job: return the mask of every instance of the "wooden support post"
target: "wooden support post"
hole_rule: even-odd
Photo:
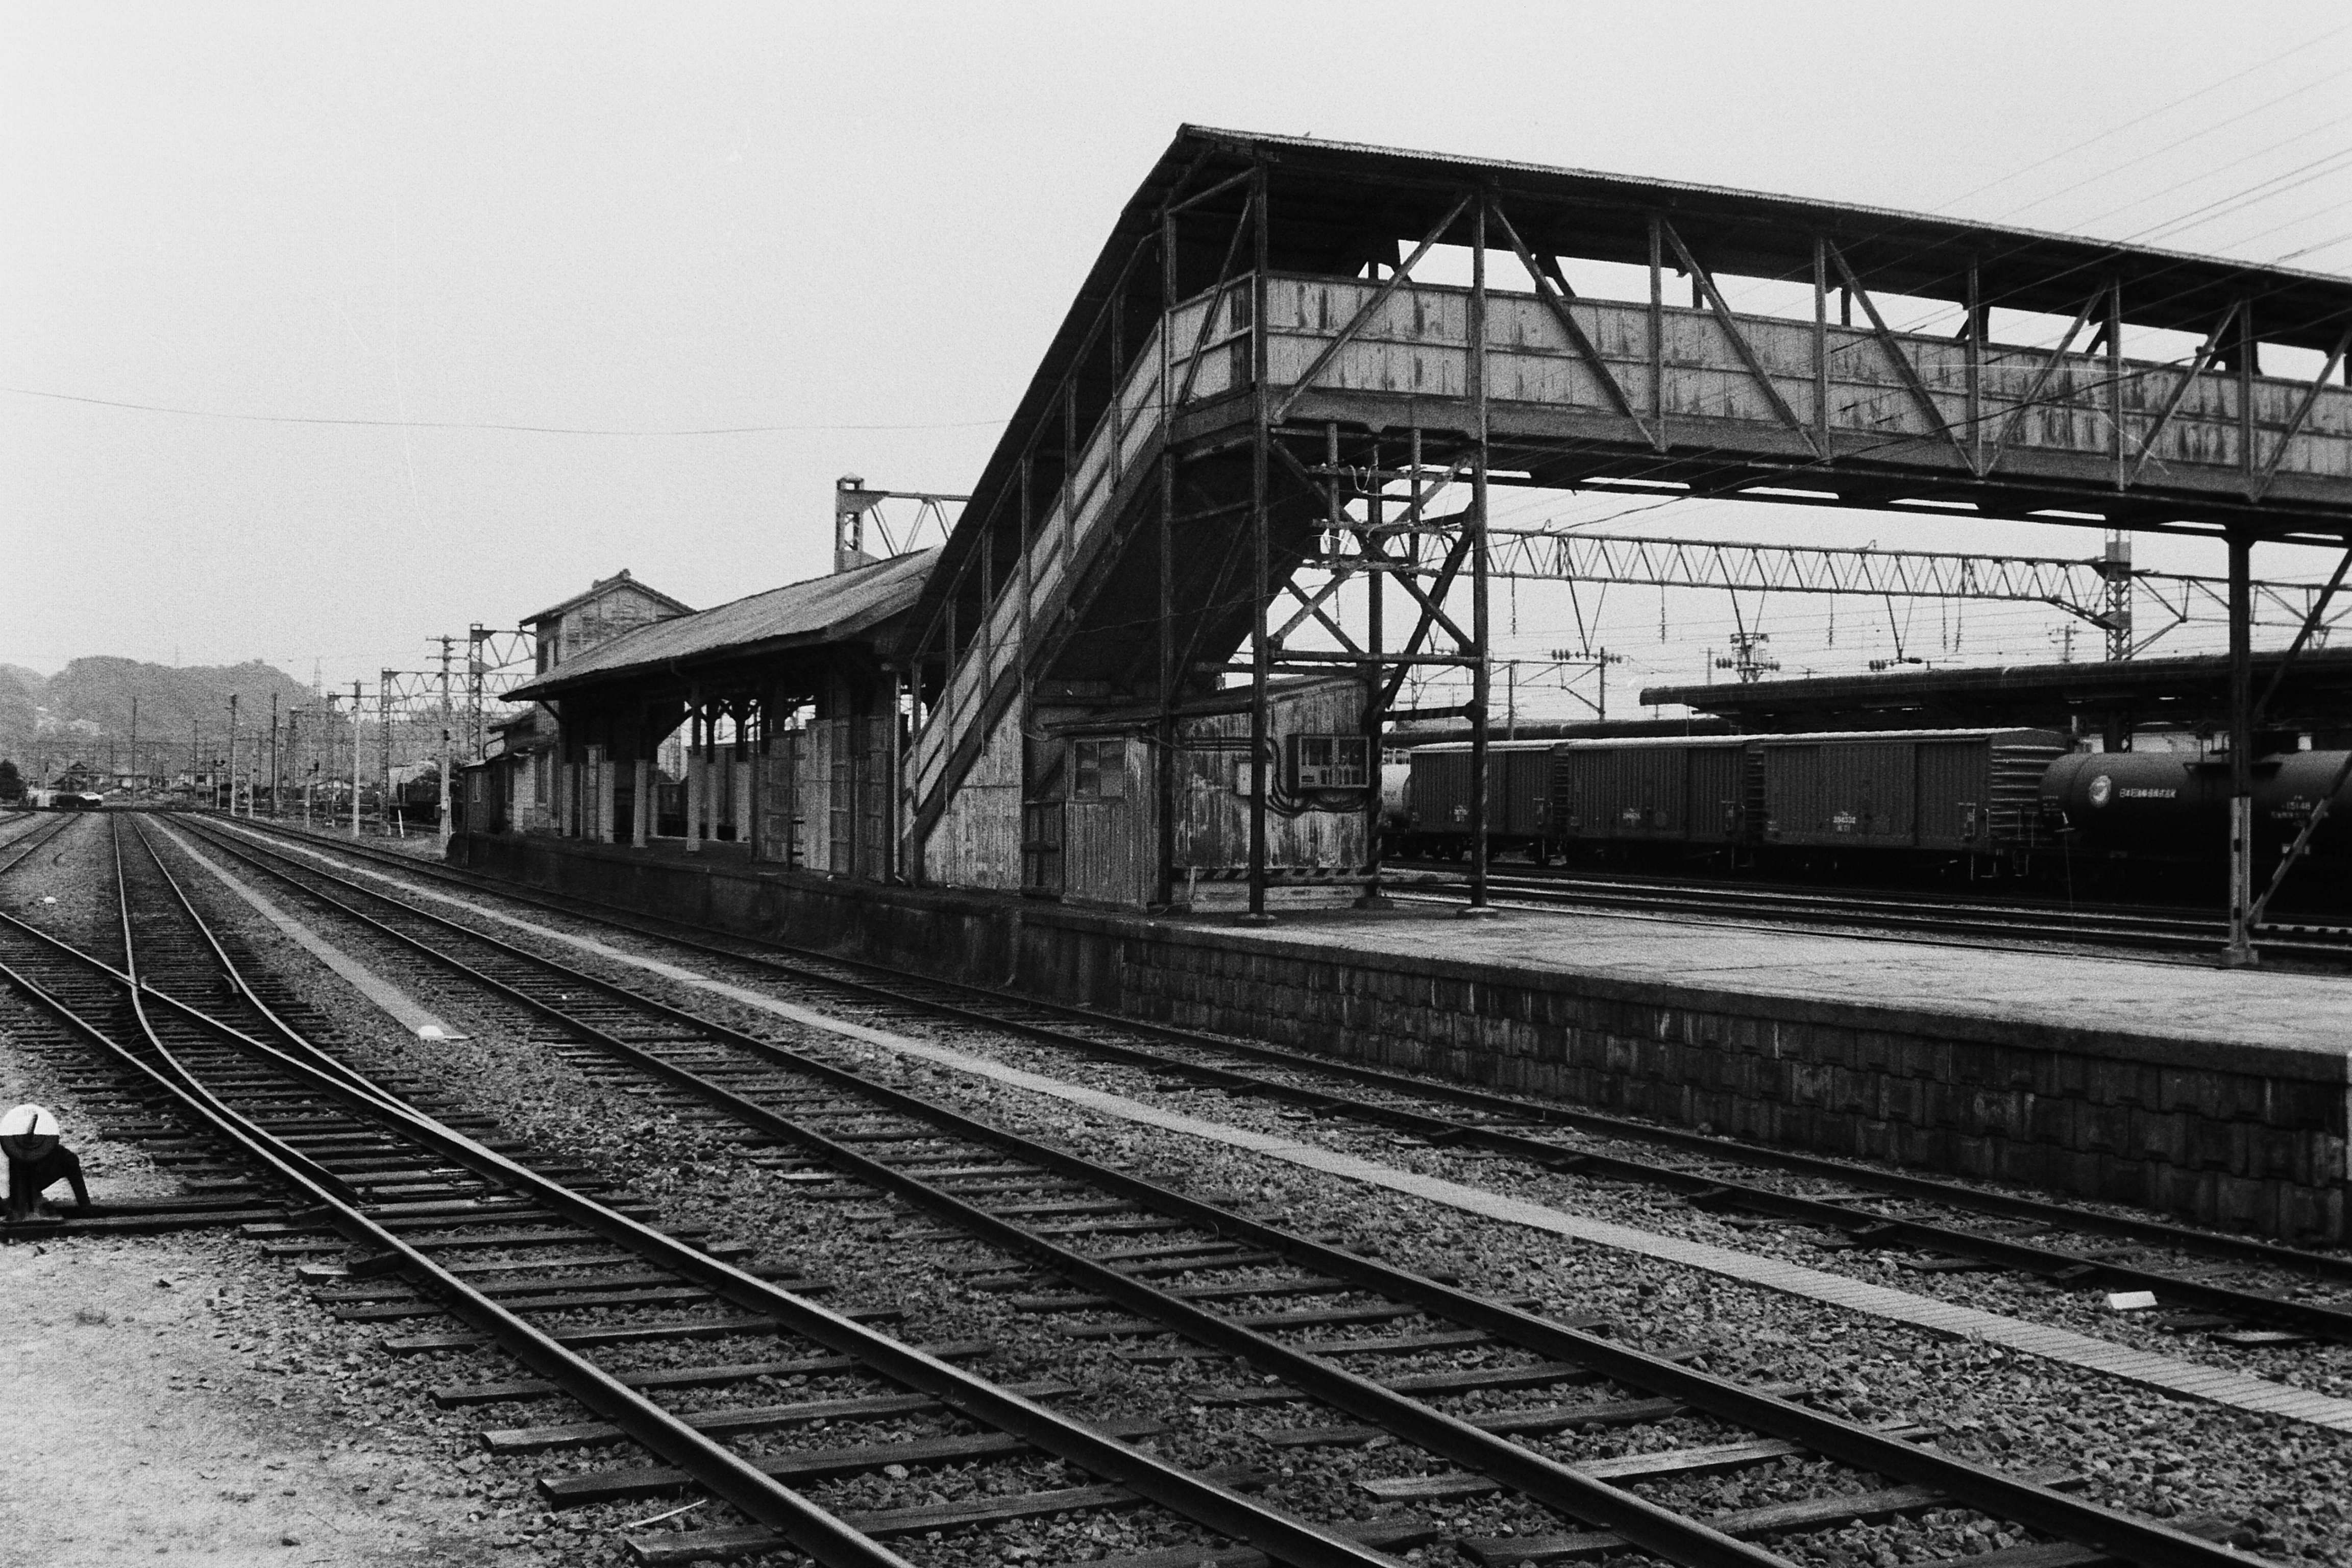
[[[2120,277],[2111,279],[2105,293],[2105,339],[2108,405],[2116,489],[2124,490],[2129,482],[2129,457],[2124,425],[2123,321]]]
[[[1468,514],[1473,590],[1470,816],[1471,860],[1469,904],[1461,913],[1471,918],[1494,914],[1488,897],[1489,773],[1489,725],[1491,685],[1487,539],[1489,428],[1485,343],[1486,331],[1486,207],[1482,203],[1474,213],[1471,247],[1472,283],[1469,305],[1466,381],[1472,403],[1473,447],[1471,461],[1472,500]]]
[[[689,853],[699,853],[705,794],[700,764],[703,734],[705,731],[702,703],[698,687],[689,691],[685,767],[686,821],[685,825],[686,850]]]
[[[2250,920],[2252,900],[2252,809],[2251,795],[2253,733],[2251,637],[2252,625],[2251,534],[2234,527],[2228,536],[2229,582],[2229,682],[2230,693],[2229,939],[2221,958],[2225,967],[2251,967],[2257,960],[2252,944]]]
[[[1175,659],[1172,571],[1173,565],[1174,458],[1169,432],[1173,317],[1178,284],[1174,216],[1172,213],[1163,216],[1160,232],[1162,292],[1157,415],[1162,433],[1158,466],[1157,558],[1157,684],[1160,709],[1156,728],[1154,783],[1157,875],[1156,902],[1164,906],[1174,902],[1176,839],[1176,724],[1173,717],[1182,677]]]
[[[1827,241],[1818,235],[1813,239],[1813,289],[1814,312],[1813,337],[1814,424],[1817,446],[1825,458],[1832,455],[1830,432],[1831,417],[1827,308],[1828,283]]]
[[[1252,529],[1254,610],[1252,638],[1252,698],[1250,712],[1251,796],[1247,922],[1267,923],[1267,791],[1269,763],[1270,603],[1271,599],[1268,480],[1271,412],[1266,387],[1265,280],[1268,249],[1265,224],[1266,177],[1263,164],[1253,169],[1252,195],[1255,258],[1251,332],[1253,376]]]
[[[1985,328],[1990,309],[1981,301],[1979,267],[1972,257],[1966,273],[1966,420],[1969,433],[1965,448],[1972,469],[1980,476],[1983,472],[1986,447],[1983,435],[1982,397]]]
[[[1654,214],[1648,223],[1650,280],[1650,299],[1648,319],[1648,336],[1651,424],[1657,448],[1664,451],[1668,445],[1665,425],[1665,397],[1664,388],[1664,247],[1663,218]]]
[[[1368,776],[1365,810],[1366,881],[1357,907],[1372,910],[1392,907],[1381,891],[1382,749],[1384,724],[1381,700],[1385,673],[1381,664],[1384,633],[1384,573],[1377,569],[1365,572],[1367,588],[1363,731],[1366,740]],[[1370,489],[1366,500],[1366,518],[1360,553],[1367,555],[1381,548],[1382,460],[1379,441],[1375,437],[1370,455]],[[1337,468],[1337,426],[1331,426],[1329,461]]]

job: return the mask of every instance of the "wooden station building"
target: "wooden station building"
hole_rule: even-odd
[[[922,552],[768,591],[712,608],[647,620],[555,661],[509,697],[553,715],[555,738],[537,769],[548,780],[545,808],[529,819],[512,810],[524,768],[518,760],[473,771],[467,791],[470,831],[525,831],[656,851],[722,856],[884,881],[898,875],[894,811],[904,689],[885,655],[937,552]],[[675,739],[674,766],[665,767],[664,749]]]

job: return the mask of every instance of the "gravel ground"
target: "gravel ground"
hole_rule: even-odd
[[[2273,1347],[2234,1346],[2164,1329],[2158,1314],[2120,1314],[2106,1310],[2103,1293],[2057,1291],[2028,1277],[1996,1272],[1941,1273],[1906,1268],[1903,1253],[1822,1247],[1810,1227],[1707,1214],[1663,1191],[1612,1180],[1556,1173],[1480,1152],[1435,1150],[1385,1129],[1306,1115],[1268,1101],[1181,1087],[1148,1072],[999,1035],[951,1026],[929,1026],[782,983],[751,967],[731,968],[704,953],[681,962],[806,1005],[1050,1075],[1070,1078],[1145,1101],[1335,1149],[1618,1223],[1785,1260],[2129,1345],[2345,1397],[2352,1397],[2352,1344],[2314,1343]],[[547,945],[557,957],[756,1033],[774,1028],[772,1016],[572,949]],[[1656,1148],[1622,1140],[1560,1134],[1562,1143],[1640,1161],[1658,1158]],[[2347,1299],[2337,1287],[2310,1288],[2299,1278],[2254,1272],[2250,1288],[2284,1290],[2325,1300]],[[1800,1192],[1816,1184],[1803,1178],[1759,1171],[1759,1184]],[[593,933],[587,923],[530,912],[551,926]],[[2115,1244],[2085,1235],[2073,1243],[2091,1251]],[[1330,1083],[1335,1092],[1360,1093],[1352,1085]],[[1444,1114],[1444,1106],[1422,1101],[1418,1108]],[[1304,1082],[1300,1075],[1275,1072],[1271,1075]],[[2183,1258],[2193,1272],[2204,1260]]]
[[[1993,1347],[1938,1339],[1644,1259],[1575,1246],[1157,1131],[1091,1118],[1065,1103],[861,1051],[874,1070],[982,1116],[1250,1206],[1297,1229],[1338,1231],[1409,1268],[1456,1269],[1474,1289],[1534,1294],[1553,1313],[1602,1313],[1647,1347],[1701,1346],[1699,1364],[1728,1375],[1805,1384],[1823,1405],[1862,1419],[1933,1423],[1948,1447],[2016,1468],[2062,1464],[2081,1469],[2090,1496],[2163,1518],[2217,1511],[2249,1522],[2267,1555],[2347,1560],[2347,1441],[2338,1436],[2159,1396]],[[1139,1413],[1171,1421],[1162,1449],[1191,1461],[1262,1463],[1285,1503],[1316,1518],[1367,1518],[1394,1511],[1353,1486],[1354,1479],[1426,1467],[1426,1455],[1394,1445],[1286,1451],[1258,1441],[1268,1427],[1324,1422],[1305,1406],[1216,1404],[1203,1388],[1233,1386],[1235,1371],[1218,1362],[1135,1363],[1105,1347],[1076,1351],[1048,1324],[964,1283],[953,1266],[986,1262],[976,1244],[926,1241],[866,1201],[824,1199],[741,1159],[731,1140],[627,1092],[598,1084],[494,1008],[441,1003],[474,1039],[432,1044],[385,1037],[362,1048],[440,1078],[524,1137],[623,1176],[679,1221],[702,1216],[839,1283],[841,1303],[902,1306],[908,1338],[992,1337],[1002,1348],[983,1367],[1003,1378],[1052,1373],[1081,1385],[1070,1406],[1097,1416]],[[1093,1065],[1087,1082],[1192,1107],[1228,1121],[1310,1135],[1438,1173],[1511,1189],[1582,1212],[1687,1234],[1752,1248],[1763,1237],[1653,1198],[1419,1149],[1324,1122],[1307,1128],[1268,1107],[1171,1092]],[[1054,1560],[1155,1545],[1168,1530],[1150,1514],[1042,1522],[903,1548],[924,1563]],[[2000,1544],[1965,1514],[1810,1536],[1783,1547],[1804,1561],[1890,1563]],[[1000,1468],[899,1479],[883,1475],[812,1489],[835,1508],[898,1506],[959,1495],[956,1487],[1054,1484],[1045,1466],[1008,1479]],[[1727,1507],[1810,1479],[1801,1468],[1656,1488],[1659,1500]],[[1567,1458],[1705,1439],[1671,1423],[1540,1440]],[[1447,1513],[1450,1527],[1474,1535],[1547,1527],[1521,1504],[1472,1498]],[[1003,1043],[988,1052],[1043,1070],[1069,1070],[1054,1054]],[[520,1479],[550,1468],[544,1460],[487,1461],[478,1475]],[[320,1000],[343,1006],[339,983],[315,980]],[[757,1017],[760,1032],[791,1037],[772,1017]],[[1983,1279],[1957,1281],[1981,1304]],[[1497,1407],[1542,1398],[1484,1396]]]

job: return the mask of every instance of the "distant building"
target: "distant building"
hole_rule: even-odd
[[[694,613],[691,606],[635,580],[625,568],[612,577],[594,581],[587,591],[521,620],[536,635],[537,673],[544,675],[562,663],[640,626]]]
[[[561,743],[561,728],[553,710],[537,703],[489,726],[484,763],[458,789],[457,814],[480,827],[495,822],[502,831],[555,832],[556,760]],[[595,580],[584,592],[520,620],[535,636],[535,674],[541,677],[640,627],[696,614],[690,605],[637,581],[625,568],[611,577]],[[491,778],[497,781],[495,811],[478,799]]]

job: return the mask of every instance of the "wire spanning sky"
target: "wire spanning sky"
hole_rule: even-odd
[[[50,670],[84,653],[207,664],[258,658],[335,682],[423,665],[431,636],[514,620],[623,567],[695,605],[711,604],[825,569],[835,477],[906,490],[967,489],[1121,203],[1181,121],[1612,170],[2071,230],[2352,272],[2352,21],[2307,6],[2143,5],[2120,27],[2108,8],[2019,5],[1550,5],[1026,6],[41,5],[0,3],[0,663]],[[2088,555],[2095,532],[1689,502],[1611,523],[1617,531]],[[1694,679],[1733,626],[1723,595],[1668,595],[1663,643],[1656,589],[1617,588],[1595,639],[1640,656],[1612,680],[1622,700],[1643,678]],[[1785,667],[1847,668],[1903,617],[1869,604],[1811,599],[1762,609]],[[1957,639],[1931,604],[1911,609],[1908,645],[1966,659],[2053,656],[2051,613],[1971,604]],[[1521,584],[1501,648],[1526,656],[1573,640],[1561,592]],[[2142,564],[2217,571],[2218,544],[2142,541]],[[1623,509],[1614,497],[1526,499],[1522,520]],[[2265,549],[2265,575],[2314,574],[2313,552]]]

